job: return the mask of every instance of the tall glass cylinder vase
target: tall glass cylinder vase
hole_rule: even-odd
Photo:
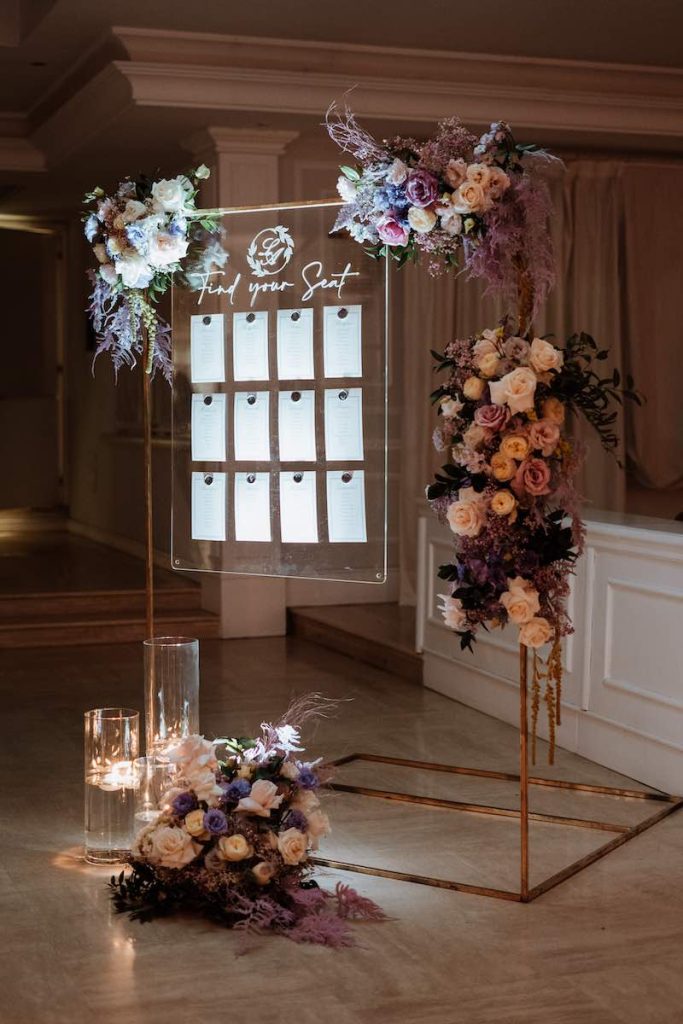
[[[199,640],[181,637],[157,637],[144,641],[145,671],[146,756],[164,756],[168,749],[176,740],[199,731]]]
[[[114,863],[126,860],[129,856],[134,829],[136,778],[134,763],[139,753],[139,712],[125,708],[112,707],[85,711],[84,751],[85,759],[85,858],[89,863]]]

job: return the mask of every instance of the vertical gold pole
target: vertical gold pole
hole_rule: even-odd
[[[146,637],[151,639],[154,635],[153,527],[152,508],[152,461],[151,402],[151,375],[147,370],[147,348],[149,344],[149,335],[145,328],[145,335],[142,370],[143,449],[144,471],[144,496],[146,563],[145,573],[146,607]]]
[[[520,769],[519,773],[520,783],[520,891],[522,902],[527,902],[529,889],[529,837],[528,833],[529,813],[528,749],[527,687],[528,664],[527,649],[526,645],[520,644],[519,649],[520,717]]]

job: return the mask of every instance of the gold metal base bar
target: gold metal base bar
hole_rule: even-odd
[[[531,776],[527,784],[634,800],[649,800],[666,804],[655,813],[634,826],[527,811],[528,820],[545,824],[579,827],[615,833],[614,838],[530,889],[524,885],[525,879],[521,879],[519,892],[458,882],[421,875],[318,857],[313,860],[318,865],[473,894],[511,901],[527,903],[565,881],[683,807],[683,798],[653,790],[638,790],[571,782],[567,780],[551,780]],[[462,812],[521,819],[523,810],[416,795],[343,783],[332,783],[333,790],[369,797]],[[518,774],[442,764],[373,754],[355,753],[329,763],[336,767],[360,761],[509,782],[521,782]]]

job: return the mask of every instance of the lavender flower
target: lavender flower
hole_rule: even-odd
[[[317,775],[309,765],[302,765],[299,770],[299,774],[296,781],[298,786],[304,789],[311,790],[319,787],[320,781]]]
[[[218,809],[210,809],[204,815],[203,821],[205,829],[213,835],[222,835],[226,833],[228,829],[227,819],[224,813]]]
[[[249,781],[245,779],[236,779],[224,788],[224,802],[237,803],[242,798],[248,796],[251,790],[251,785]]]
[[[283,829],[294,828],[302,832],[306,832],[308,828],[308,820],[304,814],[300,811],[295,809],[289,811],[283,823]]]
[[[174,813],[179,817],[183,817],[198,807],[197,800],[194,794],[190,792],[184,792],[177,795],[174,799],[171,805]]]

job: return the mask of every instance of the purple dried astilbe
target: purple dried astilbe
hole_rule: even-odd
[[[105,352],[110,354],[116,376],[122,367],[127,366],[132,369],[143,354],[142,327],[140,315],[130,298],[123,294],[115,292],[95,271],[89,270],[88,275],[93,286],[87,310],[92,320],[97,342],[93,365],[98,356]],[[157,315],[154,338],[149,340],[153,345],[152,376],[158,369],[170,384],[172,375],[171,346],[171,326]]]
[[[345,919],[336,915],[327,913],[314,913],[301,918],[294,927],[287,930],[284,934],[293,941],[299,943],[311,943],[336,948],[351,947],[355,945],[355,940]]]
[[[345,919],[368,920],[386,920],[386,914],[375,902],[368,898],[362,896],[354,889],[348,885],[338,882],[335,887],[334,898],[337,904],[337,912],[338,916]]]

